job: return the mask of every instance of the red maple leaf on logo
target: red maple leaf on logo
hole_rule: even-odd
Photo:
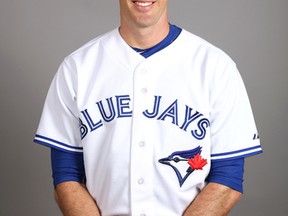
[[[199,153],[195,155],[194,158],[190,158],[188,161],[188,163],[192,168],[194,170],[202,170],[203,168],[207,163],[207,159],[202,158],[202,157]]]

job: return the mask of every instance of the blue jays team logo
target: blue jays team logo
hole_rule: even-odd
[[[181,188],[183,184],[186,180],[191,174],[194,170],[202,170],[203,167],[207,164],[207,160],[201,157],[202,147],[198,146],[199,147],[190,150],[173,152],[172,154],[165,158],[160,159],[159,162],[166,165],[170,166],[175,172],[179,182]],[[182,162],[186,162],[188,166],[184,170],[180,170],[180,167],[178,167],[177,168],[177,164]],[[185,167],[186,166],[181,166],[181,167]],[[185,174],[180,174],[183,173]]]

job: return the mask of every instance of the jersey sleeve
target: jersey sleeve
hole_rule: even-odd
[[[218,160],[233,159],[241,157],[245,157],[261,153],[262,151],[258,134],[251,107],[249,100],[243,81],[237,68],[234,62],[232,60],[218,66],[213,85],[214,87],[211,94],[211,114],[210,112],[211,140],[212,144],[211,149],[211,160]]]
[[[42,114],[36,135],[35,134],[34,142],[47,146],[65,151],[72,152],[83,152],[83,149],[81,145],[81,138],[79,128],[79,121],[77,107],[77,76],[75,70],[73,66],[73,62],[69,62],[66,58],[59,68],[51,84],[47,95]]]

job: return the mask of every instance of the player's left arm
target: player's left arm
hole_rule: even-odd
[[[244,167],[245,159],[241,157],[241,158],[213,161],[211,163],[211,167],[210,172],[206,179],[208,184],[190,205],[185,212],[184,216],[195,216],[199,215],[204,216],[220,216],[227,215],[228,213],[240,198],[243,191]]]
[[[241,197],[242,193],[224,185],[212,182],[210,182],[204,188],[198,195],[195,199],[188,207],[182,216],[223,216],[227,215],[236,203]]]

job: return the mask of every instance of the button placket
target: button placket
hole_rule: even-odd
[[[148,71],[145,67],[145,65],[139,65],[134,74],[134,96],[133,103],[134,101],[133,116],[132,141],[131,154],[131,203],[132,215],[140,215],[144,216],[146,212],[142,208],[148,203],[147,199],[151,193],[149,189],[150,175],[148,170],[151,169],[146,164],[150,164],[151,156],[149,150],[146,148],[147,144],[145,139],[146,129],[149,127],[145,126],[147,119],[143,114],[143,112],[146,108],[148,91],[149,75]]]

